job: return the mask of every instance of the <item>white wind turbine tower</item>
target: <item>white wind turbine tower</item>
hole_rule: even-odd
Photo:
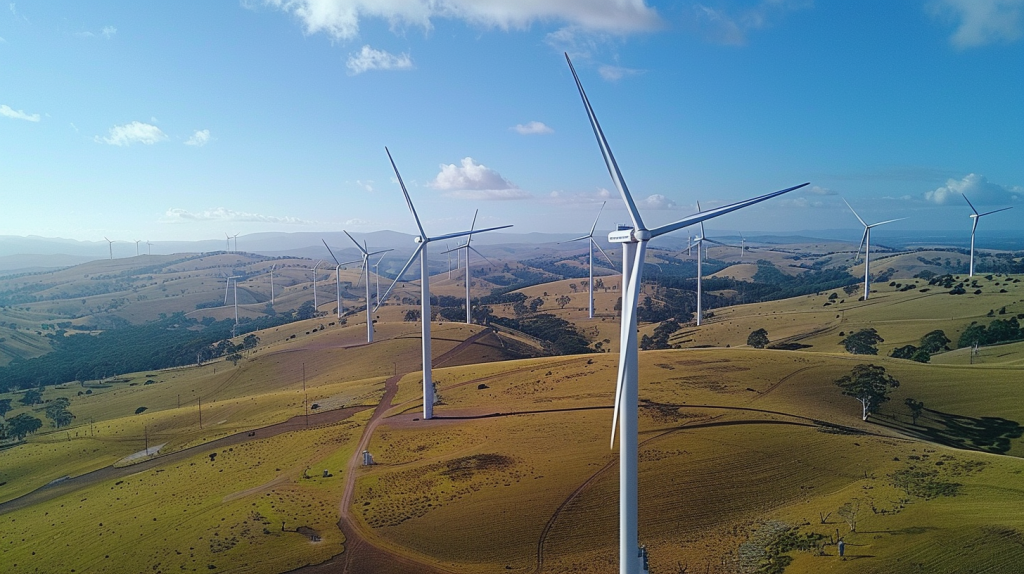
[[[239,234],[237,232],[236,234],[232,236],[232,238],[234,241],[234,252],[236,252],[238,251],[237,246],[237,238]]]
[[[226,252],[231,252],[231,236],[226,233],[225,232],[226,240]]]
[[[275,301],[274,297],[274,276],[273,274],[277,264],[273,264],[270,270],[271,297],[271,306],[273,306]]]
[[[594,299],[593,295],[594,285],[593,275],[594,247],[597,247],[600,252],[614,267],[614,263],[610,258],[603,250],[593,237],[601,214],[607,202],[603,202],[601,207],[590,232],[588,235],[569,240],[569,242],[588,240],[589,254],[589,285],[588,289],[589,295],[589,318],[593,319],[594,315]]]
[[[112,259],[112,243],[115,242],[108,239],[109,238],[104,237],[104,238],[108,243],[109,257],[111,261]]]
[[[340,268],[343,266],[360,262],[360,260],[355,260],[348,262],[339,262],[333,252],[322,238],[322,241],[336,263],[336,288],[337,318],[340,320],[343,314],[343,305],[341,296],[340,281]]]
[[[445,253],[448,254],[448,279],[450,280],[452,277],[451,253],[452,251],[447,242],[445,242],[445,246],[446,250]]]
[[[971,237],[970,269],[969,273],[969,277],[973,277],[974,265],[974,257],[975,233],[980,217],[1007,210],[1013,207],[1007,207],[984,213],[978,213],[965,194],[964,197],[974,213],[968,217],[973,218]]]
[[[861,244],[858,248],[858,256],[860,251],[860,246],[864,247],[865,274],[864,291],[863,300],[868,300],[870,292],[870,276],[869,272],[870,260],[870,232],[871,228],[893,222],[902,220],[907,218],[901,218],[884,221],[869,225],[860,217],[848,202],[844,198],[844,201],[857,218],[864,226],[864,233],[862,237]]]
[[[430,308],[429,274],[428,261],[428,244],[435,241],[442,241],[468,235],[512,227],[509,225],[478,230],[452,233],[429,238],[424,231],[407,190],[388,149],[385,148],[400,185],[408,207],[415,220],[419,234],[414,240],[418,245],[413,254],[382,297],[378,301],[374,311],[386,300],[392,290],[419,255],[421,267],[421,314],[422,336],[423,390],[423,417],[426,421],[432,418],[434,395],[432,380],[432,366],[430,328],[431,313]]]
[[[148,247],[148,255],[150,255],[152,254],[151,249],[152,247],[152,243],[147,240],[146,242]]]
[[[632,226],[609,233],[609,242],[623,244],[623,293],[620,339],[620,353],[612,431],[613,445],[615,429],[618,425],[620,447],[619,566],[620,574],[637,574],[645,569],[645,551],[638,547],[638,373],[637,312],[641,277],[648,242],[657,237],[748,206],[808,185],[807,183],[692,215],[682,220],[652,229],[646,229],[588,100],[581,83],[566,53],[566,58],[573,75],[610,175],[623,200],[630,215]]]
[[[137,249],[137,256],[141,255],[140,254],[140,246],[141,240],[135,240],[136,245]]]
[[[383,259],[386,255],[386,253],[381,255],[381,256],[378,260],[374,265],[375,283],[375,302],[379,300],[380,296],[379,285],[379,277],[380,279],[379,270],[379,266]]]

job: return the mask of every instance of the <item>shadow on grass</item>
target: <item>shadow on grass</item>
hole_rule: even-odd
[[[876,423],[899,429],[909,434],[915,435],[930,441],[960,449],[980,451],[995,454],[1004,454],[1010,450],[1012,440],[1024,436],[1024,428],[1018,422],[1000,417],[982,417],[978,418],[948,413],[930,409],[924,409],[928,414],[921,417],[921,422],[928,421],[928,425],[910,425],[894,420],[875,419]]]

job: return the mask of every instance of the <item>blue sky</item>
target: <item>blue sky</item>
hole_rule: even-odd
[[[901,229],[969,231],[969,209],[958,195],[965,192],[980,208],[1019,207],[982,221],[987,229],[1020,229],[1024,199],[1024,0],[823,1],[793,0],[670,2],[635,0],[248,0],[188,3],[83,2],[9,3],[0,14],[0,235],[37,235],[88,240],[188,240],[267,231],[414,230],[384,151],[389,146],[431,235],[465,228],[477,207],[482,225],[515,224],[515,231],[585,232],[602,201],[609,200],[603,228],[627,218],[608,176],[562,52],[569,52],[647,224],[667,223],[693,212],[695,200],[707,207],[810,181],[810,188],[716,221],[715,229],[754,231],[817,230],[859,226],[840,199],[846,197],[868,221],[908,216]]]

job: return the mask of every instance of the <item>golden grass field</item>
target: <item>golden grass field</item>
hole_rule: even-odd
[[[76,419],[67,429],[45,429],[22,444],[0,451],[0,561],[5,572],[289,571],[352,551],[338,524],[344,484],[353,484],[351,514],[356,534],[372,547],[435,572],[614,572],[617,548],[617,449],[608,448],[617,353],[509,360],[501,340],[481,327],[447,322],[433,324],[434,376],[440,400],[433,421],[422,421],[419,322],[403,322],[401,297],[418,298],[418,283],[401,285],[396,303],[378,310],[377,343],[365,345],[365,314],[348,315],[343,326],[333,317],[333,273],[318,284],[331,298],[319,309],[329,315],[260,332],[261,345],[239,362],[134,374],[79,396],[79,384],[46,390],[45,399],[67,396]],[[922,284],[906,292],[882,283],[865,303],[843,293],[826,308],[830,293],[716,310],[705,326],[683,328],[671,340],[682,349],[641,352],[640,532],[655,572],[755,572],[774,546],[800,540],[807,550],[787,549],[790,573],[1016,572],[1024,555],[1023,406],[1020,387],[1024,342],[984,348],[973,364],[963,350],[937,354],[929,365],[885,357],[890,350],[940,328],[954,341],[969,323],[1024,313],[1024,286],[976,277],[983,294],[953,296]],[[599,317],[586,319],[586,292],[571,293],[568,280],[522,290],[545,301],[540,310],[565,317],[594,339],[604,337],[617,349],[616,276],[596,296]],[[832,381],[864,361],[882,365],[902,383],[878,414],[863,423],[858,401],[842,395]],[[26,507],[4,510],[3,504],[58,479],[113,467],[109,478],[64,491]],[[876,357],[845,354],[838,335],[871,326],[885,338]],[[763,326],[774,340],[810,345],[799,352],[745,348],[747,334]],[[302,416],[314,402],[320,412],[346,408],[346,419],[303,427]],[[393,374],[398,390],[369,435],[362,436]],[[377,465],[347,469],[364,437]],[[146,448],[165,446],[136,473],[125,458]],[[924,402],[926,411],[915,425],[903,403],[909,396]],[[297,426],[270,437],[258,430],[291,419]],[[457,296],[464,286],[447,278],[431,280]],[[838,509],[856,508],[856,531]],[[845,561],[833,545],[837,532],[847,544]],[[297,283],[285,297],[309,298]],[[563,310],[553,300],[562,293],[573,299]],[[232,446],[214,446],[242,432]]]

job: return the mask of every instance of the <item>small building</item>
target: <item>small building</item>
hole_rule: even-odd
[[[362,454],[363,454],[363,466],[369,466],[374,464],[373,458],[371,454],[365,449]]]

